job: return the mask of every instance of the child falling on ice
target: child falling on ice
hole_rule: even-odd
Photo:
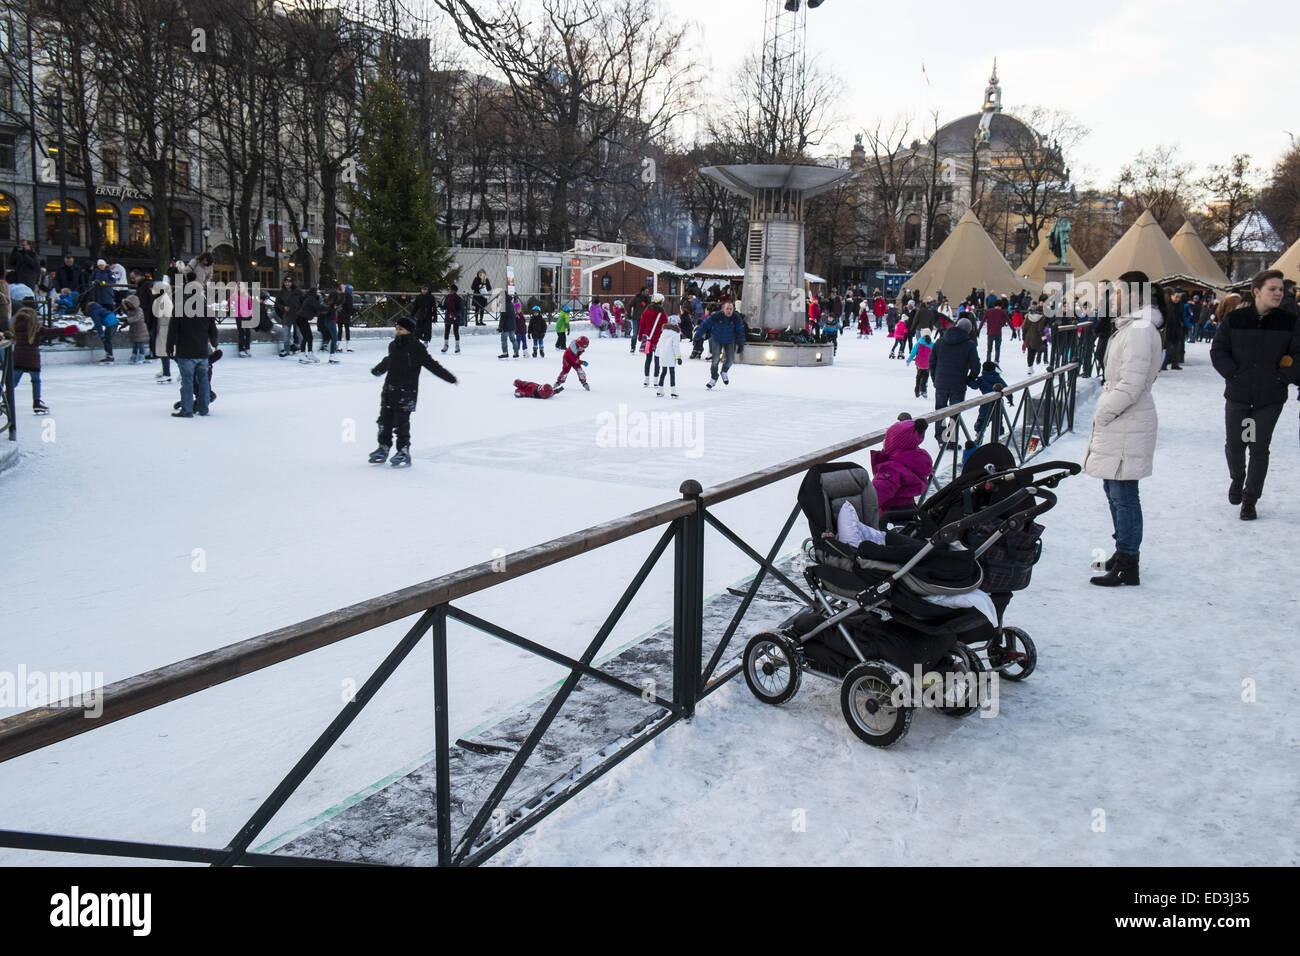
[[[579,380],[585,390],[590,391],[584,369],[589,364],[580,357],[589,345],[589,339],[585,336],[580,336],[564,350],[562,362],[562,369],[555,383],[556,389],[562,386],[570,371],[576,371]]]
[[[378,447],[369,457],[370,463],[381,463],[387,460],[395,430],[399,450],[391,461],[392,466],[410,465],[410,417],[417,404],[420,371],[423,367],[451,384],[457,384],[456,377],[431,357],[424,345],[415,335],[416,327],[414,320],[404,315],[398,319],[395,336],[384,359],[371,370],[373,375],[386,375],[381,395],[380,413],[377,422],[379,426]]]
[[[656,393],[657,397],[664,397],[664,377],[669,377],[671,398],[678,398],[675,375],[676,367],[682,364],[680,345],[681,330],[679,317],[675,315],[669,317],[659,336],[658,343],[655,350],[656,362],[660,365]]]

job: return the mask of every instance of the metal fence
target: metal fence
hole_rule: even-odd
[[[762,584],[770,578],[810,606],[814,600],[776,564],[800,511],[797,503],[784,519],[775,538],[763,552],[752,546],[720,519],[716,506],[801,474],[813,465],[837,460],[884,442],[885,428],[705,489],[693,480],[682,482],[681,498],[105,686],[98,720],[87,720],[77,708],[62,705],[35,708],[0,721],[0,762],[31,753],[85,732],[412,616],[418,616],[399,642],[223,849],[0,829],[0,846],[224,865],[336,865],[340,861],[250,851],[250,845],[417,645],[429,634],[433,659],[436,854],[439,866],[478,865],[680,719],[692,717],[699,702],[741,671],[734,651],[727,655]],[[451,620],[568,669],[568,675],[462,832],[452,832],[451,743],[448,717],[448,623]],[[553,649],[466,610],[456,602],[512,580],[652,530],[660,535],[578,658]],[[596,751],[599,760],[584,760],[563,784],[535,794],[508,814],[497,812],[510,788],[582,678],[596,681],[655,706],[652,715]],[[672,689],[670,698],[636,686],[592,664],[653,569],[670,549],[673,570]],[[1003,392],[984,395],[926,417],[931,420],[998,405],[992,421],[1005,421],[993,434],[1005,439],[1017,434],[1016,418],[999,419],[1004,395],[1019,396],[1021,409],[1040,401],[1046,414],[1034,419],[1044,442],[1018,448],[1019,460],[1027,460],[1073,425],[1077,362],[1030,377]],[[705,535],[710,528],[754,562],[758,569],[711,653],[705,660],[704,576]]]
[[[0,427],[7,435],[8,441],[17,441],[17,424],[15,407],[13,355],[14,338],[7,332],[0,332]]]

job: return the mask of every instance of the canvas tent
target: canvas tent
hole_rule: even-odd
[[[1179,255],[1195,274],[1202,276],[1216,286],[1225,287],[1229,284],[1229,280],[1189,222],[1185,221],[1171,240],[1171,244]]]
[[[1300,238],[1275,261],[1270,268],[1282,271],[1286,278],[1300,283]]]
[[[1051,231],[1050,227],[1044,227],[1039,234],[1038,245],[1016,271],[1020,275],[1042,284],[1046,278],[1045,271],[1047,265],[1055,261],[1055,257],[1051,251],[1048,238]],[[1088,267],[1077,252],[1074,246],[1067,246],[1067,260],[1072,267],[1076,277],[1088,271]]]
[[[1248,214],[1233,227],[1230,234],[1234,253],[1273,253],[1284,249],[1285,245],[1267,218],[1257,209]],[[1228,238],[1225,237],[1212,248],[1216,252],[1228,252]]]
[[[1130,228],[1092,270],[1075,278],[1076,282],[1117,282],[1120,276],[1127,272],[1137,270],[1146,274],[1152,282],[1160,283],[1171,280],[1183,280],[1199,285],[1219,285],[1190,267],[1174,248],[1149,210],[1145,210]]]
[[[948,237],[907,284],[923,298],[942,290],[949,299],[955,301],[965,298],[972,288],[980,288],[990,292],[1010,295],[1025,289],[1038,293],[1043,283],[1017,275],[1008,264],[980,224],[973,212],[967,211]]]

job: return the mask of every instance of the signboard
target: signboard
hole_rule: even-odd
[[[575,256],[570,259],[569,284],[569,296],[576,299],[581,296],[581,278],[582,260]]]
[[[616,258],[626,255],[626,244],[611,242],[600,242],[592,240],[579,240],[574,241],[573,253],[587,255],[599,256],[607,258]]]

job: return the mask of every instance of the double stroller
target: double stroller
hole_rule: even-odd
[[[1042,527],[1034,520],[1056,505],[1051,488],[1081,469],[1065,461],[1016,469],[1005,446],[989,445],[970,456],[962,476],[917,507],[880,514],[867,470],[854,463],[821,464],[807,471],[797,497],[810,529],[804,574],[814,601],[771,631],[753,636],[744,650],[743,669],[747,684],[760,701],[776,705],[794,698],[804,672],[841,683],[841,710],[852,732],[869,744],[887,748],[905,737],[917,706],[931,706],[951,718],[973,714],[993,672],[1012,681],[1025,679],[1036,667],[1037,651],[1027,632],[1002,622],[1013,592],[1028,586],[1032,568],[1041,554]],[[847,501],[864,526],[883,529],[883,540],[849,546],[837,538],[838,515]]]

